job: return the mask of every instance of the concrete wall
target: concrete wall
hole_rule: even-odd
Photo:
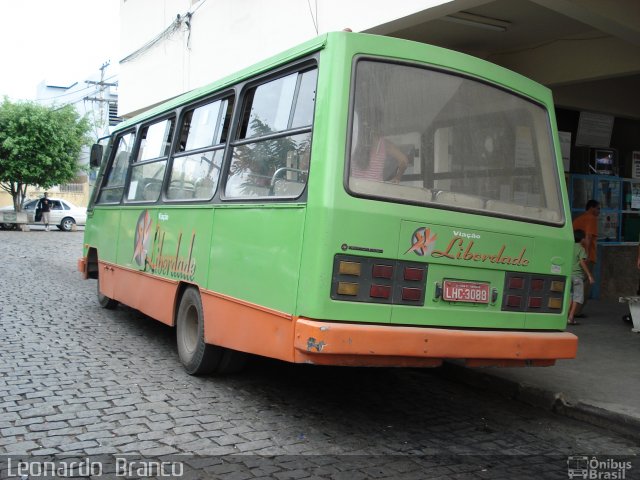
[[[600,293],[599,299],[612,300],[617,301],[620,296],[636,295],[637,290],[640,277],[640,272],[637,268],[637,263],[638,247],[635,245],[626,245],[622,246],[599,246],[599,254],[600,281],[599,285]]]
[[[82,207],[86,207],[88,203],[91,188],[87,182],[73,185],[78,185],[77,191],[71,192],[61,192],[56,188],[48,189],[49,196],[53,198],[59,198],[67,200],[77,206]],[[8,206],[12,206],[13,204],[11,195],[3,190],[0,190],[0,207]],[[39,198],[43,196],[45,190],[34,188],[28,188],[27,193],[27,197],[31,199]]]

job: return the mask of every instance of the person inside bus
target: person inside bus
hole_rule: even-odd
[[[351,164],[351,176],[380,182],[387,181],[399,183],[401,178],[409,164],[409,158],[394,144],[385,138],[382,132],[383,115],[380,110],[374,108],[363,122],[365,139],[356,146]]]

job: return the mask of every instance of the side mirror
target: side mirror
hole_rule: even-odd
[[[103,146],[99,144],[93,144],[91,148],[90,155],[90,167],[99,167],[101,163],[103,154]]]

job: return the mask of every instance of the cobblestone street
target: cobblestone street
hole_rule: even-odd
[[[179,363],[173,330],[125,307],[105,311],[97,304],[95,280],[82,280],[75,267],[82,248],[82,232],[65,233],[36,230],[27,233],[0,231],[0,455],[88,455],[137,454],[149,457],[178,454],[195,454],[219,475],[225,473],[220,461],[222,455],[242,454],[242,478],[341,478],[378,478],[567,478],[567,456],[626,456],[640,453],[640,447],[626,438],[447,380],[429,370],[324,368],[255,359],[243,373],[228,377],[190,377]],[[257,456],[283,456],[266,463]],[[625,477],[640,473],[640,464]],[[224,467],[234,472],[232,460]]]

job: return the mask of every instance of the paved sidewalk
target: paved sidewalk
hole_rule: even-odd
[[[577,359],[559,361],[552,367],[467,369],[454,365],[445,366],[447,373],[474,385],[497,390],[504,394],[535,405],[550,409],[565,415],[602,426],[640,439],[640,333],[631,332],[632,324],[622,321],[622,316],[629,312],[628,305],[610,301],[590,300],[585,310],[586,318],[579,319],[581,325],[569,326],[568,330],[579,337]]]

